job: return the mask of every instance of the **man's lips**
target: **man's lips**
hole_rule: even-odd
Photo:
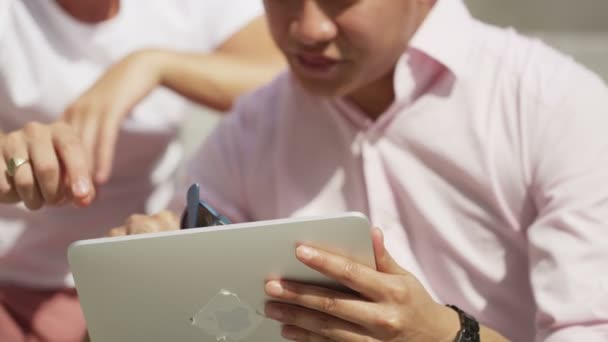
[[[308,68],[317,69],[327,69],[339,63],[339,60],[319,54],[297,53],[296,57],[299,63]]]

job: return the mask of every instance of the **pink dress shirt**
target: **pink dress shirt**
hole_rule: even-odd
[[[283,75],[268,86],[242,99],[232,115],[225,119],[193,161],[190,174],[203,185],[203,197],[236,222],[357,211],[367,214],[373,223],[385,231],[388,250],[404,268],[414,273],[438,301],[457,305],[514,341],[608,341],[608,88],[597,76],[538,41],[525,38],[512,31],[489,26],[472,18],[460,0],[440,0],[430,14],[399,61],[394,79],[397,97],[391,107],[376,121],[370,120],[346,100],[315,97],[304,90],[290,74]]]

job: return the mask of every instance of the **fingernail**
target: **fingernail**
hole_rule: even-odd
[[[281,310],[273,306],[268,306],[266,309],[266,315],[270,318],[277,320],[280,320],[283,316],[283,314]]]
[[[282,286],[281,285],[278,281],[271,281],[266,285],[266,289],[269,295],[274,296],[280,296],[282,295],[284,291]]]
[[[317,251],[312,248],[305,246],[299,246],[296,251],[298,257],[305,260],[310,260],[316,256],[317,255]]]
[[[78,197],[85,197],[89,192],[91,187],[90,183],[87,178],[83,177],[81,177],[77,179],[77,180],[73,185],[72,190],[74,195]]]
[[[296,336],[297,337],[295,332],[294,330],[290,328],[284,327],[282,330],[282,336],[287,339],[291,340],[295,340]]]
[[[95,176],[95,180],[98,184],[102,184],[106,182],[107,181],[107,177],[105,173],[100,171],[101,172],[97,172]]]

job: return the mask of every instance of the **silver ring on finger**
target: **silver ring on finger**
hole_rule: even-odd
[[[7,164],[7,168],[6,172],[11,178],[14,177],[19,167],[29,162],[29,159],[25,158],[23,158],[13,157],[8,160]]]

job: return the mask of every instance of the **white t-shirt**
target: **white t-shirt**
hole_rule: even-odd
[[[152,47],[204,52],[211,51],[254,18],[262,14],[262,6],[259,0],[123,0],[118,15],[105,22],[91,25],[74,20],[52,0],[0,0],[0,131],[8,132],[21,128],[29,121],[52,122],[60,116],[65,108],[93,83],[110,65],[138,49]],[[119,225],[132,213],[156,210],[164,206],[172,194],[172,180],[182,152],[174,141],[187,101],[166,89],[157,89],[136,107],[123,126],[116,150],[114,168],[110,182],[98,190],[98,196],[91,206],[84,209],[71,207],[43,209],[34,213],[20,206],[0,205],[0,282],[39,287],[72,286],[66,256],[66,247],[75,240],[107,235],[108,229]]]

